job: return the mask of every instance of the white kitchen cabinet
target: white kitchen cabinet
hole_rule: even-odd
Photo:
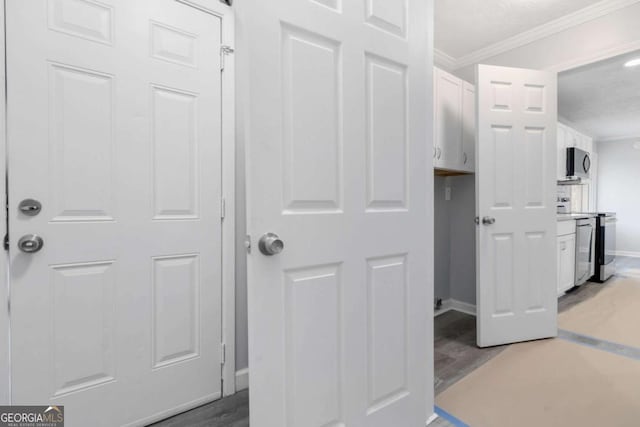
[[[567,127],[559,123],[557,131],[557,148],[558,152],[557,163],[557,180],[566,180],[566,170],[567,172],[566,164],[567,154],[566,152],[568,140],[568,132]]]
[[[558,223],[557,252],[557,289],[559,297],[574,286],[575,276],[575,254],[576,242],[575,221],[572,220],[568,221],[563,221]]]
[[[573,129],[569,127],[566,127],[567,131],[567,148],[573,147],[576,148],[580,148],[580,137],[578,132]]]
[[[463,125],[463,135],[462,170],[469,172],[475,172],[475,166],[476,134],[476,107],[475,86],[467,82],[464,82],[463,91],[463,113],[462,117]]]
[[[438,169],[467,172],[473,172],[475,167],[475,87],[445,71],[435,68],[434,77],[434,112],[435,116],[434,137],[434,167]]]
[[[463,134],[462,116],[463,88],[463,81],[452,75],[442,70],[436,68],[434,73],[435,83],[435,139],[434,166],[443,169],[455,169],[459,168],[459,160],[462,156]]]

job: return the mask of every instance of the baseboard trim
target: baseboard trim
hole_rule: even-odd
[[[434,413],[427,419],[426,425],[429,425],[434,422],[439,418],[438,414]]]
[[[627,257],[640,258],[640,252],[626,251],[616,251],[616,256],[622,256]]]
[[[246,368],[236,371],[235,375],[236,385],[236,392],[244,390],[249,388],[249,368]]]
[[[444,300],[440,309],[434,311],[434,317],[438,316],[452,310],[464,313],[475,316],[476,314],[476,306],[472,304],[466,303],[458,300],[452,299]]]

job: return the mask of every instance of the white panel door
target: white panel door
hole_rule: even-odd
[[[252,427],[393,426],[422,426],[432,411],[432,307],[431,158],[431,118],[432,1],[417,0],[281,0],[276,2],[256,1],[237,2],[246,45],[237,50],[250,64],[246,75],[248,126],[248,226],[252,247],[249,259],[250,402]],[[257,241],[267,232],[277,233],[284,243],[284,252],[270,257],[262,254]]]
[[[556,260],[556,178],[557,78],[555,74],[539,71],[480,65],[477,70],[478,112],[478,142],[476,176],[478,225],[477,229],[478,279],[477,301],[478,345],[482,347],[555,336],[557,332]]]
[[[220,397],[221,287],[221,227],[220,220],[221,166],[220,19],[171,0],[32,0],[7,2],[9,191],[12,347],[12,403],[65,405],[68,427],[113,426],[150,421]],[[34,233],[44,238],[44,247],[37,253],[22,253],[18,248],[19,237]],[[27,216],[18,209],[21,199],[34,198],[43,204],[38,216]]]

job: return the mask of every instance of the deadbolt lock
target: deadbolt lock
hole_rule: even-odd
[[[30,216],[35,216],[39,214],[42,208],[42,206],[40,202],[34,199],[25,199],[20,202],[19,207],[20,212],[25,215]]]

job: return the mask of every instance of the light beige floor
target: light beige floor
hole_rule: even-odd
[[[569,310],[559,315],[559,328],[600,339],[633,347],[640,348],[640,279],[618,278],[607,283],[605,288],[596,296],[573,307]],[[637,423],[640,427],[640,419]]]
[[[589,426],[636,427],[640,425],[640,361],[635,360],[558,339],[513,345],[437,397],[436,404],[472,427],[536,427],[543,426],[556,427]]]

